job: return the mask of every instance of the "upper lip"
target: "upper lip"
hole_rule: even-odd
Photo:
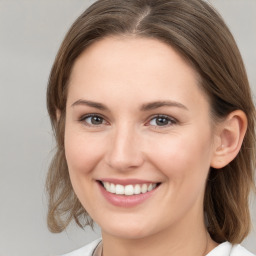
[[[104,179],[100,179],[97,181],[106,182],[112,183],[114,184],[127,185],[144,184],[150,184],[161,183],[159,182],[151,181],[147,180],[137,179],[120,179],[106,178],[102,178]]]

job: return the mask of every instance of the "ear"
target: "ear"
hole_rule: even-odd
[[[225,120],[218,124],[216,137],[215,137],[213,157],[212,156],[211,167],[218,169],[222,168],[227,165],[236,157],[239,152],[246,132],[247,126],[247,118],[244,112],[240,110],[237,110],[230,113]]]

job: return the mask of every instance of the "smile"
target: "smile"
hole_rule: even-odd
[[[157,183],[141,184],[132,184],[126,185],[116,184],[108,182],[102,182],[104,189],[110,193],[118,195],[124,195],[128,196],[135,195],[144,194],[151,191],[156,188],[158,184]]]
[[[115,206],[122,207],[134,207],[148,200],[155,194],[161,184],[162,183],[144,181],[140,180],[130,179],[125,180],[111,179],[105,179],[103,180],[97,180],[98,185],[102,195],[109,203]]]

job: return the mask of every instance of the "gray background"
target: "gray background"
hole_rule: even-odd
[[[45,106],[45,93],[48,76],[56,53],[65,33],[76,17],[93,1],[79,0],[0,0],[0,167],[0,256],[37,256],[61,254],[83,245],[99,236],[99,229],[93,232],[88,229],[84,231],[80,230],[74,225],[61,234],[51,234],[46,228],[46,202],[44,192],[44,182],[54,142],[51,135],[51,130]],[[256,0],[211,0],[213,4],[221,13],[233,32],[243,56],[253,91],[256,92]],[[256,235],[255,230],[244,243],[246,247],[256,254]],[[256,229],[256,202],[252,203],[252,213],[254,220],[254,230]]]

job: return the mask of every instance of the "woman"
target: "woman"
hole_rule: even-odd
[[[254,189],[255,147],[255,135],[254,131],[255,111],[246,74],[240,54],[232,36],[222,19],[210,5],[200,0],[100,0],[87,9],[75,22],[67,34],[61,46],[50,75],[47,96],[48,109],[57,142],[57,151],[49,170],[47,184],[49,199],[48,226],[52,232],[62,232],[73,218],[80,227],[98,223],[102,231],[102,238],[68,255],[102,255],[107,256],[124,255],[188,255],[192,256],[205,255],[211,256],[220,255],[253,255],[238,244],[248,235],[251,226],[248,204],[249,192]]]

